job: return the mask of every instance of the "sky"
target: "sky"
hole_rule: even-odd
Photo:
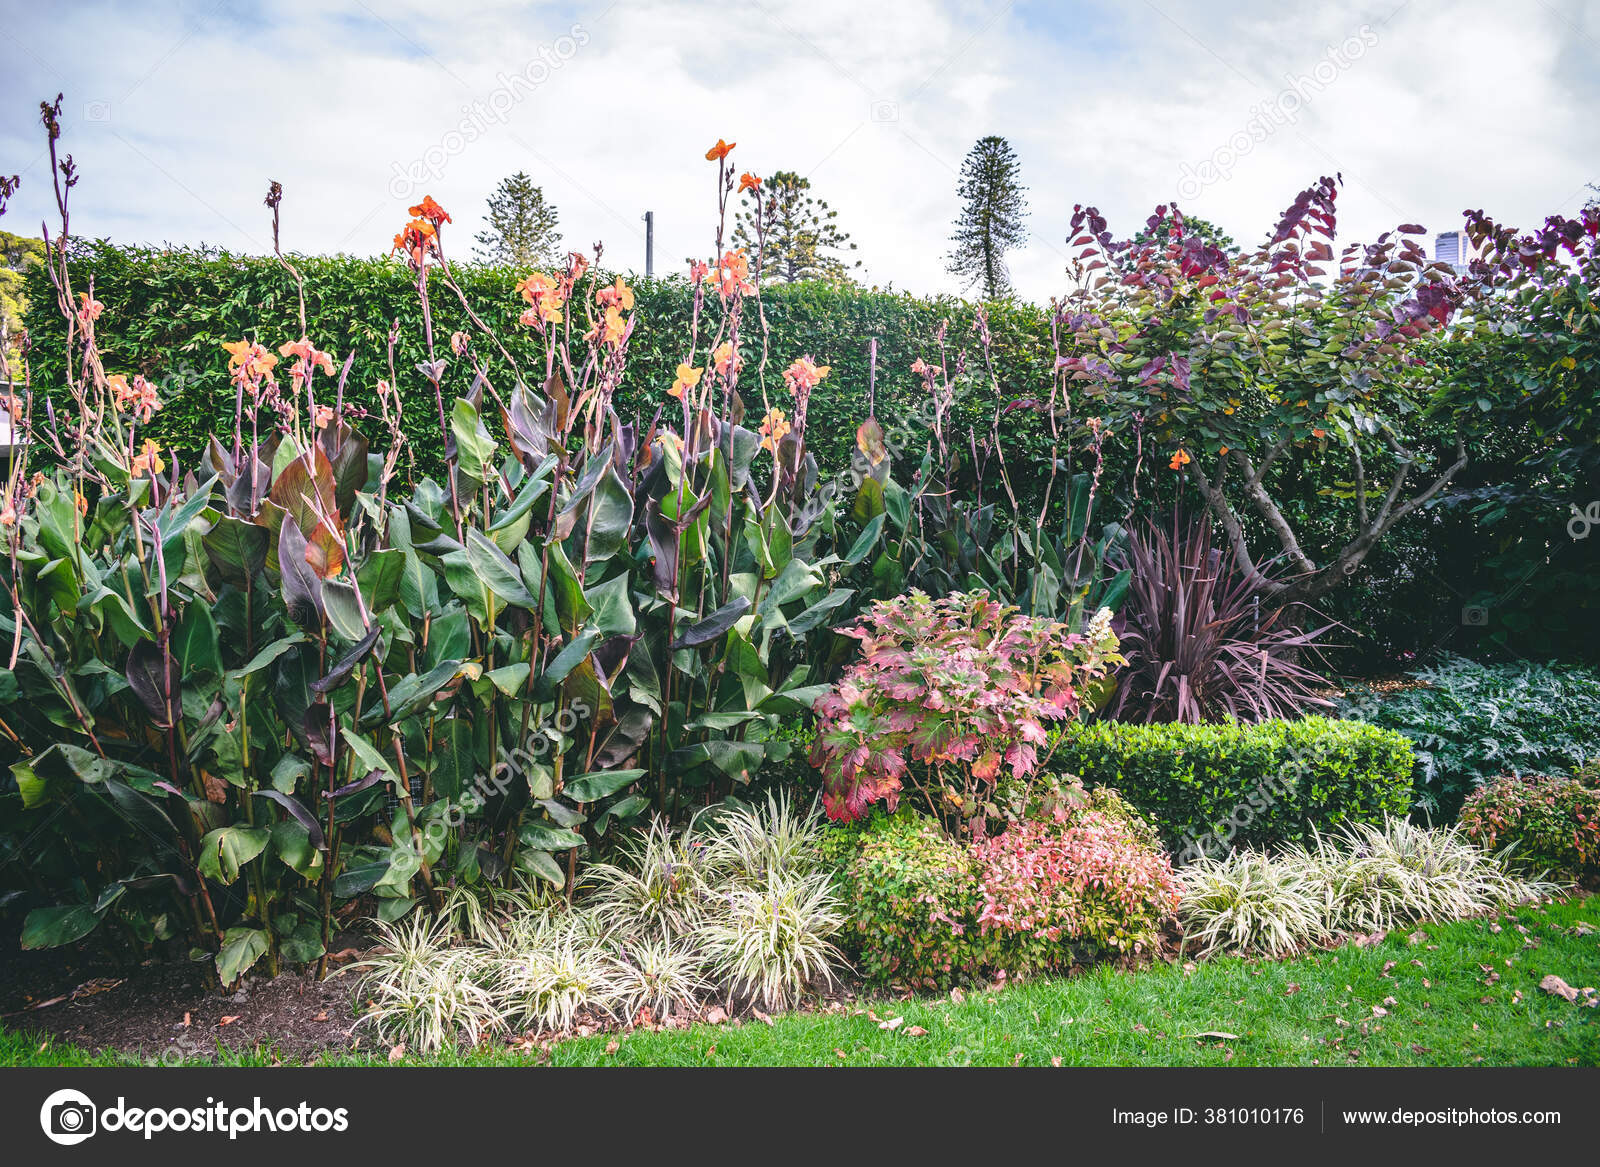
[[[449,209],[448,251],[466,255],[497,181],[523,169],[557,206],[567,247],[604,243],[607,266],[644,270],[644,211],[654,211],[657,274],[713,249],[716,169],[703,154],[719,138],[738,143],[730,162],[762,176],[783,168],[807,175],[858,245],[864,281],[919,293],[962,292],[964,283],[944,270],[962,160],[978,137],[1004,135],[1018,154],[1030,209],[1027,245],[1007,257],[1018,292],[1039,302],[1063,290],[1073,204],[1096,204],[1123,238],[1166,201],[1213,221],[1242,243],[1259,242],[1298,191],[1323,174],[1343,173],[1340,240],[1369,239],[1406,221],[1451,230],[1470,207],[1526,228],[1582,207],[1600,167],[1600,0],[1262,0],[1048,3],[1019,0],[600,1],[593,3],[253,0],[0,3],[0,171],[23,179],[0,228],[32,236],[55,209],[37,102],[64,92],[62,145],[83,171],[73,195],[75,232],[132,243],[207,243],[249,253],[271,250],[267,182],[282,181],[284,248],[309,253],[381,254],[424,193]]]

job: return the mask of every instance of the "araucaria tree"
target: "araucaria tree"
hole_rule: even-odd
[[[484,262],[523,267],[549,267],[559,265],[561,236],[558,230],[558,213],[556,207],[546,201],[541,187],[534,185],[526,173],[520,171],[501,182],[489,200],[488,227],[475,236],[477,257]]]
[[[740,186],[752,204],[738,214],[734,237],[735,245],[760,256],[761,281],[792,283],[807,279],[848,280],[853,269],[860,267],[860,261],[849,262],[841,253],[855,252],[857,245],[836,225],[837,213],[827,203],[811,194],[811,180],[794,172],[780,170],[763,180],[746,174]]]
[[[991,135],[978,140],[963,164],[958,191],[964,205],[955,227],[946,270],[967,280],[967,287],[981,286],[985,298],[993,299],[1011,290],[1010,276],[1004,258],[1006,251],[1021,246],[1027,239],[1023,220],[1027,213],[1025,189],[1020,182],[1020,163],[1006,139]]]

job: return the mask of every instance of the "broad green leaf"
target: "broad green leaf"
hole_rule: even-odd
[[[606,771],[581,774],[564,782],[562,793],[575,802],[584,803],[594,802],[636,781],[646,773],[641,769]]]
[[[33,909],[26,917],[21,934],[21,948],[26,949],[49,948],[69,944],[87,935],[99,924],[100,918],[88,904]]]
[[[197,866],[200,872],[224,884],[231,884],[237,879],[242,867],[262,852],[270,840],[270,833],[267,829],[245,826],[230,826],[211,831],[201,842]]]
[[[268,951],[268,935],[262,928],[235,927],[227,930],[221,947],[214,958],[219,977],[224,985],[231,985]]]

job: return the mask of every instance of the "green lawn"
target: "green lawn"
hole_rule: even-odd
[[[1202,963],[1191,972],[1169,964],[1130,974],[1103,968],[1080,977],[968,993],[965,998],[875,1003],[867,1013],[793,1014],[761,1022],[574,1039],[562,1042],[547,1055],[499,1049],[431,1059],[404,1058],[404,1064],[551,1065],[886,1066],[975,1065],[1207,1065],[1600,1065],[1600,1008],[1581,1007],[1537,988],[1544,975],[1556,974],[1575,987],[1600,986],[1600,896],[1501,918],[1424,927],[1428,939],[1411,943],[1403,930],[1368,948],[1348,946],[1279,963],[1253,963],[1230,959]],[[116,1065],[130,1061],[9,1033],[0,1034],[0,1065]],[[388,1064],[381,1051],[358,1053],[324,1059],[324,1064]],[[268,1064],[270,1050],[221,1058],[229,1064]]]

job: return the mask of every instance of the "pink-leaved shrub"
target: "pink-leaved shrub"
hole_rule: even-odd
[[[1072,814],[1063,811],[1048,819],[1014,822],[1000,835],[975,840],[971,846],[981,874],[982,903],[977,920],[982,931],[1004,934],[1011,959],[1020,967],[1049,967],[1060,962],[1061,944],[1066,941],[1128,956],[1153,946],[1163,921],[1176,909],[1180,888],[1168,859],[1138,836],[1127,820],[1092,808]]]
[[[892,813],[907,779],[919,787],[930,810],[940,817],[970,818],[977,812],[980,793],[991,788],[1004,767],[1018,780],[1034,774],[1047,752],[1047,725],[1077,716],[1085,689],[1122,661],[1105,611],[1096,615],[1079,634],[1057,621],[1025,616],[979,592],[932,599],[918,590],[874,605],[857,627],[843,631],[861,641],[860,659],[845,674],[834,692],[815,703],[819,723],[810,761],[823,774],[823,804],[830,819],[856,821],[881,800]]]

